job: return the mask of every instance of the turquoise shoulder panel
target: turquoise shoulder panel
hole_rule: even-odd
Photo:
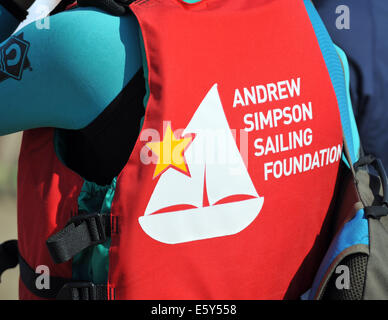
[[[353,150],[350,150],[351,154],[354,156],[353,163],[359,159],[361,146],[359,133],[353,111],[350,93],[350,74],[349,65],[347,57],[345,53],[342,49],[335,45],[335,47],[340,58],[343,66],[345,78],[346,91],[347,95],[347,102],[350,126],[350,132],[348,132],[346,136],[351,136],[353,143]]]

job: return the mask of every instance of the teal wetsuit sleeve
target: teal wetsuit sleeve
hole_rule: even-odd
[[[8,38],[16,29],[20,22],[10,13],[2,6],[0,4],[0,42],[1,42]]]
[[[0,135],[38,127],[53,127],[71,129],[81,129],[93,121],[113,100],[129,82],[142,65],[141,50],[139,44],[138,25],[134,16],[115,17],[97,10],[89,9],[77,9],[61,13],[50,17],[50,29],[37,29],[35,24],[28,25],[11,38],[3,42],[0,47],[5,48],[13,41],[26,43],[19,57],[25,53],[25,59],[21,68],[21,80],[0,74]],[[3,57],[3,67],[10,58],[14,66],[16,51],[8,50],[10,54]]]

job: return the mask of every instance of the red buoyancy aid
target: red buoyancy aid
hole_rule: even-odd
[[[187,4],[180,0],[141,0],[130,5],[141,26],[147,60],[149,95],[143,127],[129,160],[118,177],[111,213],[112,224],[108,286],[111,298],[122,299],[265,299],[296,298],[309,288],[326,248],[316,244],[333,197],[342,149],[342,132],[337,100],[320,48],[302,1],[205,0],[196,4]],[[56,157],[53,146],[53,129],[40,129],[25,132],[19,164],[19,246],[21,254],[30,266],[48,265],[52,276],[71,277],[71,263],[53,265],[45,244],[46,239],[64,226],[77,206],[77,198],[82,188],[82,179],[63,165]],[[20,298],[34,298],[21,284]]]
[[[71,261],[61,264],[54,264],[45,243],[50,236],[64,227],[69,220],[78,210],[78,199],[83,183],[83,179],[65,166],[57,157],[54,148],[54,129],[44,128],[24,131],[19,159],[18,182],[18,245],[20,255],[35,272],[37,266],[47,266],[50,271],[50,276],[70,279],[72,275],[72,265]],[[39,299],[28,290],[21,279],[19,283],[19,298],[24,300]]]

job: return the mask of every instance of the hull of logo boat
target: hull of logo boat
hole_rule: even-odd
[[[236,234],[250,225],[258,215],[263,205],[264,197],[259,197],[251,199],[206,207],[170,212],[139,217],[139,222],[143,230],[152,238],[160,242],[168,244],[174,244],[225,236]]]

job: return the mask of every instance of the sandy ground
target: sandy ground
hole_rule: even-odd
[[[16,201],[16,197],[6,196],[0,196],[0,243],[8,240],[17,238],[17,230]],[[5,271],[1,278],[0,289],[0,300],[13,300],[18,299],[18,283],[19,271],[18,267],[13,269]]]
[[[9,240],[17,238],[17,233],[16,200],[16,183],[17,161],[20,148],[21,134],[20,133],[0,137],[0,243]],[[18,299],[18,285],[19,269],[15,268],[4,272],[1,278],[0,289],[0,300]]]

